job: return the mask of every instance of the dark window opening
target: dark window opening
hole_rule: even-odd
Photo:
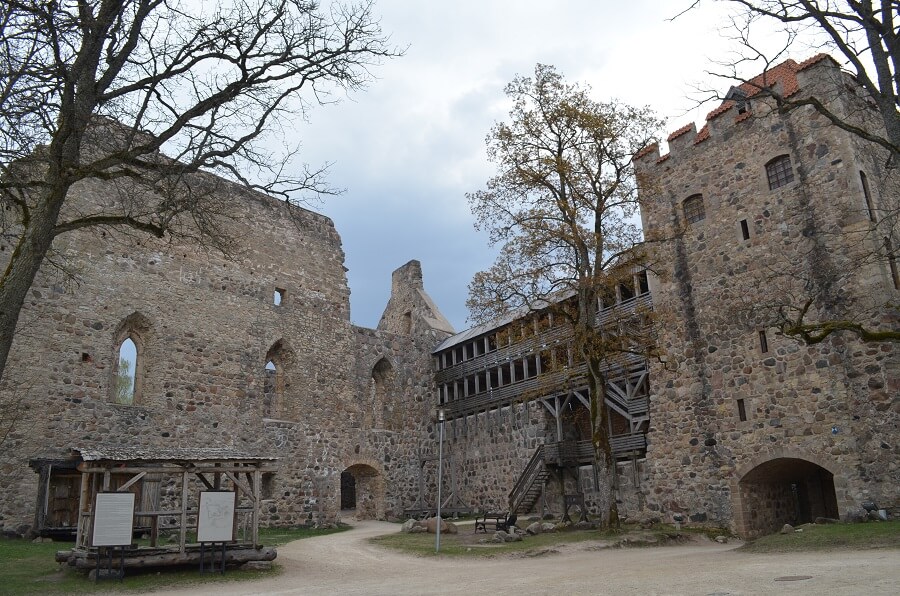
[[[281,306],[286,296],[286,290],[281,288],[275,288],[273,298],[273,302],[275,306]]]
[[[750,237],[749,227],[746,219],[742,219],[744,220],[740,220],[741,235],[743,240],[748,240]]]
[[[768,344],[766,332],[765,330],[760,330],[759,333],[760,351],[763,353],[768,353],[769,349]]]
[[[795,180],[789,155],[781,155],[768,162],[765,167],[770,190],[774,190]]]
[[[505,386],[512,382],[510,363],[506,363],[500,366],[501,380],[501,385]]]
[[[403,314],[402,323],[402,333],[405,335],[410,335],[412,331],[412,316],[411,312],[407,312]]]
[[[737,405],[739,420],[743,422],[747,420],[745,405],[744,399],[737,399]]]
[[[526,358],[525,363],[525,378],[531,378],[537,376],[537,359],[535,355],[531,355]]]
[[[869,218],[871,222],[875,223],[877,220],[873,203],[871,196],[867,178],[864,172],[860,171],[859,173],[860,177]]]
[[[900,272],[898,272],[898,268],[896,256],[890,238],[886,237],[884,239],[885,248],[887,255],[893,284],[895,289],[900,289]]]
[[[489,370],[489,374],[490,388],[495,388],[500,386],[499,377],[499,371],[496,367]]]
[[[640,271],[637,275],[639,291],[641,295],[649,293],[649,282],[648,278],[647,271]]]
[[[492,334],[487,337],[488,345],[488,351],[495,351],[497,348],[497,338],[495,334]]]
[[[463,348],[464,347],[460,346],[454,350],[454,363],[459,363],[463,361],[464,360],[463,353]]]
[[[481,393],[487,390],[487,376],[486,372],[481,372],[476,375],[476,388],[478,393]]]
[[[475,356],[482,356],[485,352],[485,338],[479,338],[475,343]]]
[[[524,361],[518,359],[514,361],[514,381],[520,381],[525,378],[524,365]]]
[[[615,292],[613,288],[605,286],[600,289],[600,299],[602,304],[602,308],[609,308],[615,305],[616,301]]]
[[[477,393],[476,388],[476,377],[470,376],[465,379],[466,385],[466,395],[474,395]]]
[[[547,350],[539,352],[539,358],[537,364],[538,367],[537,374],[542,374],[546,373],[550,371],[552,366],[551,361],[551,352]]]
[[[473,343],[469,343],[465,345],[466,360],[468,360],[474,358],[475,352],[474,344]]]
[[[689,224],[701,221],[701,220],[705,219],[705,209],[702,196],[701,194],[695,194],[684,200],[682,205],[685,221]]]
[[[622,301],[626,301],[631,299],[635,297],[634,288],[630,284],[624,283],[619,283],[619,290],[620,296]]]
[[[261,499],[271,499],[274,497],[275,473],[272,472],[262,473],[261,484]]]

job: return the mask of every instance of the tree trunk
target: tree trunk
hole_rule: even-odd
[[[588,366],[589,370],[589,384],[591,412],[592,441],[595,453],[595,459],[605,465],[610,479],[608,490],[609,505],[603,527],[617,529],[620,525],[617,502],[616,503],[617,472],[611,448],[609,426],[609,412],[606,402],[606,382],[605,375],[600,371],[599,362],[590,361]]]
[[[40,208],[32,212],[24,228],[0,282],[0,379],[5,379],[5,369],[13,342],[18,319],[27,294],[40,268],[46,253],[52,244],[54,236],[53,232],[66,192],[60,183],[40,204]]]

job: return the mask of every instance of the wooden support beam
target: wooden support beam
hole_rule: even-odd
[[[182,473],[181,509],[181,520],[179,546],[179,552],[183,554],[186,549],[187,520],[188,502],[188,486],[189,476],[187,471]]]
[[[256,497],[253,501],[253,507],[251,523],[252,524],[251,529],[252,535],[251,540],[254,548],[259,548],[259,523],[261,500],[261,482],[262,474],[258,469],[253,472],[253,487]]]
[[[142,472],[173,475],[183,472],[188,473],[242,472],[247,471],[247,467],[243,467],[236,465],[219,468],[216,468],[211,465],[195,466],[182,466],[128,466],[118,467],[114,469],[116,474],[136,474]],[[83,463],[78,465],[78,470],[83,473],[103,473],[109,471],[109,468]],[[253,469],[259,469],[264,472],[277,472],[277,468],[273,467],[260,466]]]
[[[147,472],[141,472],[125,483],[116,489],[118,493],[119,492],[125,492],[133,485],[142,479],[146,476]]]
[[[231,479],[235,486],[241,490],[253,501],[257,500],[257,498],[253,491],[251,487],[241,480],[234,474],[230,472],[226,472],[225,475],[230,479]]]
[[[201,472],[196,472],[195,475],[205,486],[209,490],[215,490],[213,483],[210,483]],[[220,474],[215,474],[216,478]]]
[[[76,533],[76,547],[87,546],[86,537],[82,521],[83,515],[90,509],[89,496],[89,487],[90,475],[86,474],[81,474],[81,483],[77,524]]]

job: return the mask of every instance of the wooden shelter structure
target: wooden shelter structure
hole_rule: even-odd
[[[263,474],[275,472],[268,467],[276,458],[252,455],[229,448],[169,448],[96,446],[88,448],[74,448],[70,459],[80,476],[75,545],[73,549],[56,553],[57,560],[79,568],[93,568],[97,565],[98,548],[94,546],[95,510],[98,494],[134,492],[133,528],[149,537],[149,545],[132,544],[123,548],[122,564],[126,567],[146,567],[200,563],[201,544],[195,542],[202,492],[234,492],[233,539],[225,544],[224,563],[238,563],[275,559],[276,550],[260,545],[258,530],[263,489]],[[48,492],[52,474],[46,473]],[[41,473],[41,466],[33,464]]]

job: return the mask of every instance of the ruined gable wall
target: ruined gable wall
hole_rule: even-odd
[[[671,233],[684,224],[681,201],[702,192],[706,215],[668,245],[661,268],[670,274],[654,282],[654,305],[665,321],[661,338],[669,366],[653,363],[646,496],[649,509],[666,514],[684,512],[695,520],[731,524],[753,514],[739,509],[738,480],[757,464],[776,457],[795,457],[815,462],[833,473],[841,516],[867,498],[894,502],[899,481],[896,460],[898,413],[889,405],[898,383],[897,355],[891,346],[865,346],[847,336],[837,336],[818,345],[806,347],[768,331],[768,353],[761,353],[758,332],[763,328],[747,314],[751,306],[778,296],[773,287],[773,273],[798,266],[814,280],[818,272],[809,260],[807,238],[835,234],[861,223],[863,199],[858,187],[853,141],[807,107],[783,116],[755,102],[752,116],[738,116],[735,108],[711,121],[708,138],[698,143],[694,130],[671,140],[669,156],[642,155],[638,164],[644,195],[643,214],[645,231]],[[841,271],[860,271],[848,291],[868,292],[886,280],[859,266],[856,243],[845,242],[827,250],[823,261]],[[803,90],[834,97],[835,74],[827,62],[799,74]],[[769,191],[764,165],[775,156],[789,153],[796,180],[781,188]],[[742,240],[739,221],[747,219],[751,239]],[[744,400],[748,420],[739,421],[737,399]],[[889,433],[882,446],[874,438],[881,430]]]
[[[349,298],[339,237],[330,219],[226,184],[234,220],[228,224],[237,243],[233,261],[190,244],[170,243],[118,231],[86,230],[61,236],[54,245],[57,255],[76,276],[68,280],[46,265],[34,284],[24,309],[8,370],[9,378],[27,400],[31,410],[6,443],[0,461],[4,484],[0,496],[0,527],[17,528],[32,520],[37,477],[26,465],[29,458],[102,442],[155,446],[230,446],[280,457],[273,496],[264,511],[270,523],[293,524],[320,520],[337,512],[322,506],[322,469],[336,466],[335,446],[344,440],[335,430],[336,413],[354,400],[348,376],[353,354],[349,320]],[[111,389],[117,350],[117,328],[136,312],[146,328],[142,330],[143,396],[135,405],[115,405]],[[285,359],[283,396],[280,405],[267,409],[263,395],[265,354],[280,339],[291,357]],[[112,200],[105,186],[86,184],[76,190],[84,206],[95,200]],[[287,290],[282,305],[273,305],[274,288]]]

